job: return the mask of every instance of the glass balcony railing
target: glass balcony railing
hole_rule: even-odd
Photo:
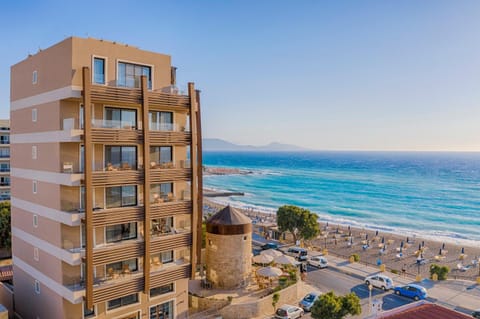
[[[150,164],[150,168],[153,169],[166,169],[185,168],[190,168],[191,165],[189,160],[178,160],[180,161],[161,162],[151,161]]]
[[[114,120],[94,119],[96,120],[92,120],[92,126],[95,128],[100,128],[121,129],[127,129],[131,130],[133,129],[137,129],[136,123],[129,121]]]
[[[158,255],[153,255],[150,259],[150,266],[151,272],[165,271],[174,267],[188,264],[190,261],[189,255],[186,254],[185,256],[177,259],[173,261],[163,262],[161,257],[157,254]]]
[[[190,200],[190,191],[186,189],[178,192],[178,194],[170,193],[164,194],[166,193],[151,193],[150,199],[150,203],[151,205],[160,204],[167,202],[176,202]]]

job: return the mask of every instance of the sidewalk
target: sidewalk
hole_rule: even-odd
[[[441,305],[450,308],[464,312],[469,312],[480,307],[480,286],[474,282],[454,280],[438,281],[435,282],[428,279],[423,279],[421,283],[428,291],[429,296],[427,300]],[[328,255],[329,267],[340,272],[362,279],[369,275],[380,272],[378,268],[358,263],[350,263],[344,259]],[[394,280],[395,285],[403,285],[415,282],[415,278],[409,277],[405,277],[391,273],[385,273]]]

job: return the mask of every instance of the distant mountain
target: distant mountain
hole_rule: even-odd
[[[262,146],[242,145],[235,144],[221,139],[211,138],[203,139],[203,150],[208,151],[303,151],[308,149],[293,145],[277,143],[278,142],[273,142],[267,145]]]

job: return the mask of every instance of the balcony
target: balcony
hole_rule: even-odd
[[[93,142],[102,143],[139,143],[143,138],[141,130],[138,130],[134,123],[130,121],[119,121],[98,119],[93,121],[92,126],[92,138]]]
[[[112,102],[121,105],[139,106],[142,102],[142,89],[107,86],[91,85],[91,98],[93,102],[102,102],[107,103]],[[189,107],[190,102],[189,97],[184,95],[172,94],[154,91],[149,91],[149,97],[148,101],[150,106],[155,107],[187,108]]]
[[[176,216],[186,214],[192,214],[192,204],[191,200],[175,200],[177,201],[164,202],[152,204],[150,208],[150,212],[151,218],[160,218],[165,217]]]
[[[92,172],[92,182],[93,186],[112,186],[122,184],[124,185],[129,184],[134,185],[142,183],[143,179],[143,171],[133,169],[127,165],[123,164],[119,167],[109,166],[109,165],[103,170],[99,170]]]
[[[190,277],[191,269],[191,265],[188,259],[182,259],[171,265],[168,267],[163,267],[157,270],[151,269],[154,271],[151,273],[150,282],[152,287],[157,287],[168,284],[174,281],[180,280],[181,279],[185,279]]]
[[[183,248],[189,248],[192,244],[192,233],[181,233],[179,234],[174,234],[165,236],[157,237],[153,237],[151,241],[151,250],[152,254],[154,253]]]

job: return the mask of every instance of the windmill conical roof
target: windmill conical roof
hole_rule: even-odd
[[[251,219],[246,216],[238,210],[229,205],[224,208],[212,216],[206,221],[207,225],[244,225],[251,224]]]

